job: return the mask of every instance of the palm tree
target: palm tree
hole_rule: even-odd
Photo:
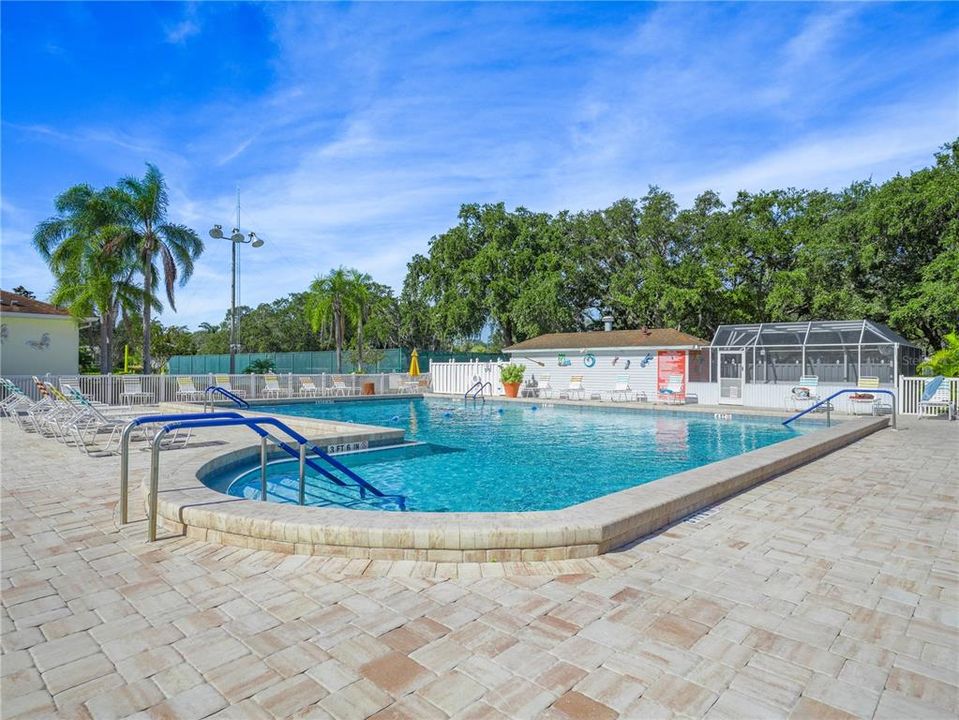
[[[109,191],[96,191],[88,185],[80,184],[70,188],[55,199],[55,208],[59,214],[40,223],[34,233],[33,244],[48,264],[56,280],[51,300],[56,303],[66,305],[75,317],[97,316],[100,321],[100,370],[105,374],[113,370],[112,339],[119,315],[138,312],[144,294],[132,282],[138,268],[131,253],[105,252],[107,244],[121,245],[129,232],[122,222],[122,212],[111,200]],[[157,306],[153,292],[148,294],[148,303]]]
[[[318,277],[309,286],[305,303],[306,317],[314,332],[320,332],[321,328],[331,327],[335,343],[337,372],[342,372],[342,353],[345,337],[346,321],[353,308],[354,286],[352,272],[341,267],[329,272],[326,276]]]
[[[130,251],[135,252],[140,265],[143,293],[143,366],[145,372],[152,372],[151,341],[153,303],[149,301],[155,281],[159,274],[155,264],[158,259],[162,262],[166,293],[171,308],[175,311],[174,289],[178,278],[181,288],[192,275],[195,259],[203,252],[203,244],[196,232],[184,225],[167,222],[167,213],[169,202],[165,178],[155,165],[147,163],[147,170],[143,178],[127,177],[120,180],[117,187],[109,190],[110,199],[121,209],[128,234],[107,245],[109,252],[123,254]]]

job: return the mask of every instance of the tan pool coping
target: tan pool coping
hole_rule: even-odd
[[[588,558],[616,549],[744,490],[825,455],[887,426],[888,417],[853,419],[740,455],[558,510],[529,512],[461,513],[394,512],[310,507],[235,498],[210,489],[199,479],[208,473],[256,458],[259,448],[242,429],[224,433],[232,449],[224,453],[224,446],[200,446],[161,455],[159,518],[168,531],[211,542],[297,554],[389,560],[413,560],[446,562],[526,561]],[[363,441],[373,444],[400,441],[403,430],[286,416],[283,420],[310,439],[329,444]],[[163,410],[180,409],[171,404]]]

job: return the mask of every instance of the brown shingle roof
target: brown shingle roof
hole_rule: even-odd
[[[0,311],[7,313],[22,313],[67,316],[70,315],[68,311],[51,304],[34,299],[28,298],[8,291],[0,290]]]
[[[644,330],[621,330],[546,334],[521,342],[503,349],[509,352],[540,350],[584,349],[642,347],[660,347],[709,346],[709,341],[669,328],[657,328]]]

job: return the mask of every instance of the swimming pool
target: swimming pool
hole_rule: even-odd
[[[431,512],[509,512],[559,509],[795,437],[810,428],[785,429],[774,417],[719,420],[706,413],[645,411],[563,405],[539,406],[522,403],[466,403],[462,400],[409,398],[358,402],[278,404],[256,408],[271,414],[318,418],[404,429],[407,440],[418,443],[395,449],[371,451],[337,456],[342,462],[385,493],[406,495],[408,510]],[[204,477],[205,484],[238,497],[259,497],[259,467]],[[296,502],[297,462],[293,460],[270,463],[268,474],[268,495],[271,500]],[[330,504],[321,483],[308,481],[308,504]]]

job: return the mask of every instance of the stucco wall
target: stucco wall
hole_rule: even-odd
[[[78,324],[73,318],[64,316],[48,316],[22,315],[11,313],[0,313],[0,371],[5,376],[15,375],[74,374],[78,373]]]

